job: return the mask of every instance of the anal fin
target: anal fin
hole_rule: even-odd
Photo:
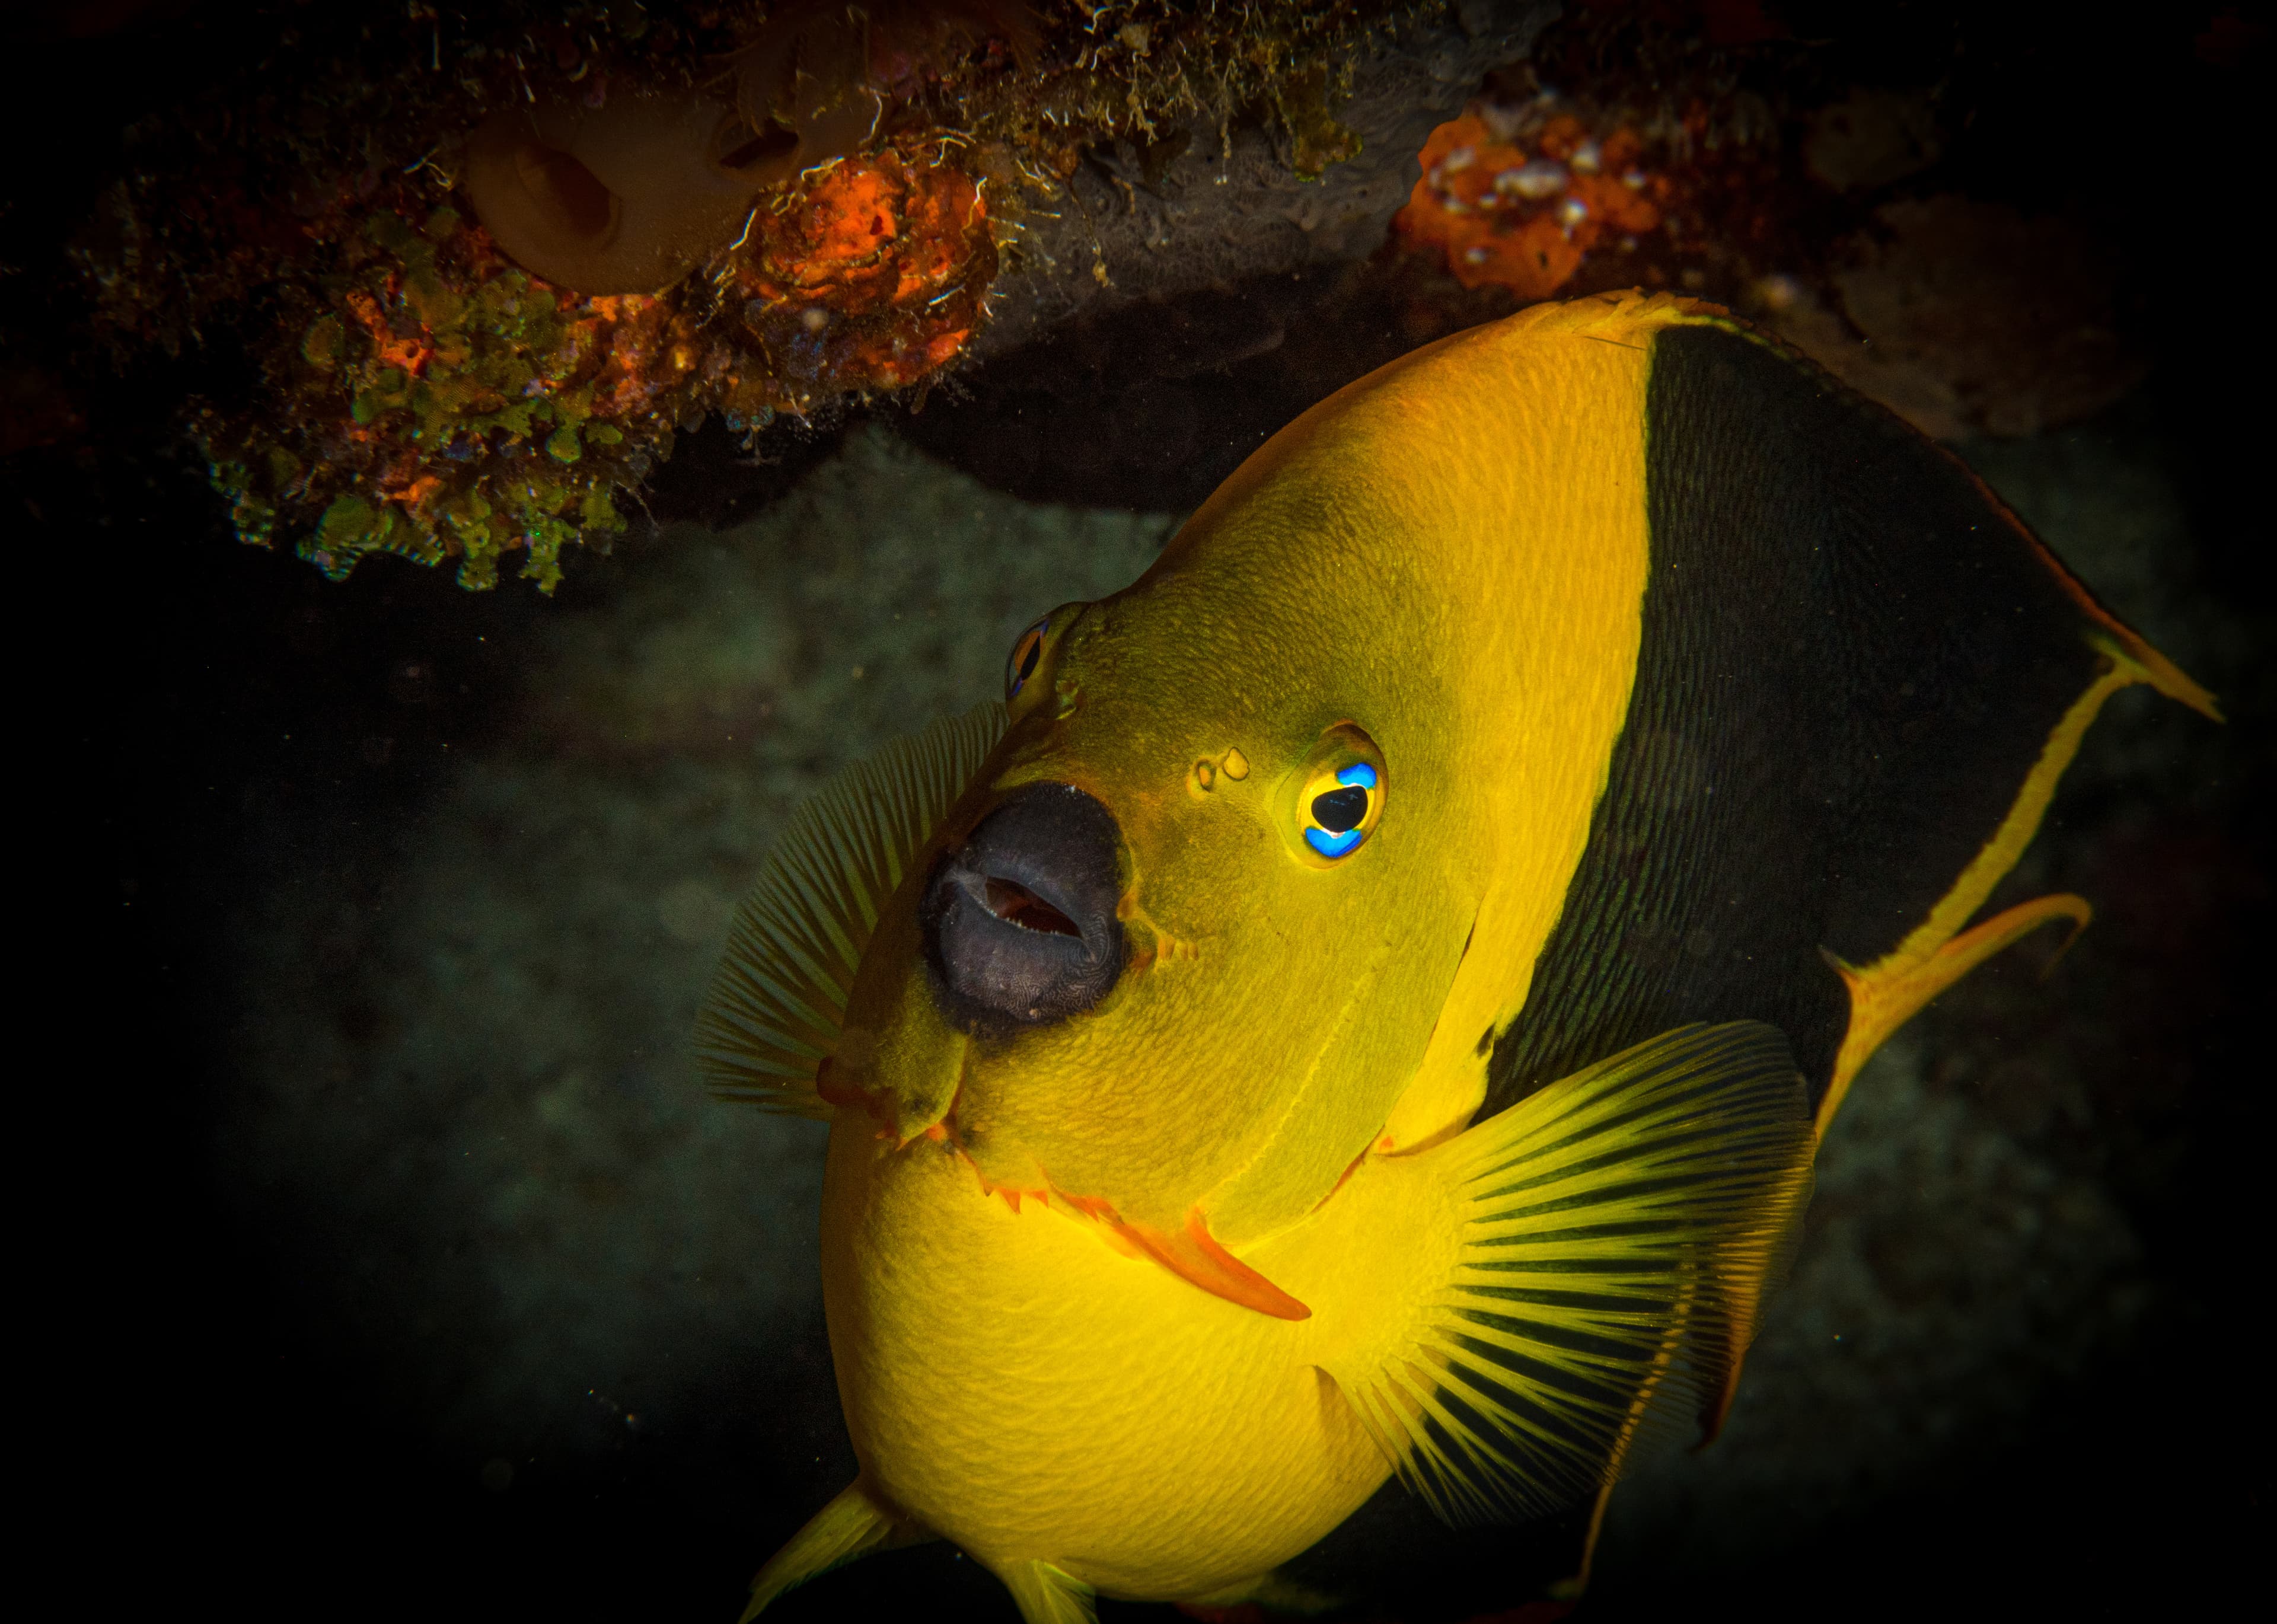
[[[836,1567],[880,1551],[925,1541],[933,1536],[908,1523],[857,1479],[807,1522],[761,1569],[753,1581],[750,1600],[737,1624],[750,1624],[768,1605],[784,1593]]]
[[[1428,1207],[1430,1224],[1455,1236],[1445,1278],[1419,1283],[1405,1326],[1329,1368],[1409,1488],[1456,1526],[1534,1517],[1579,1501],[1613,1480],[1650,1412],[1696,1413],[1715,1400],[1753,1334],[1764,1292],[1782,1264],[1809,1191],[1813,1139],[1804,1086],[1783,1034],[1761,1022],[1680,1027],[1548,1086],[1436,1149],[1386,1161],[1386,1177],[1414,1181],[1399,1200]]]

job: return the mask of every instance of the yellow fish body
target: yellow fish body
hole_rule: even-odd
[[[822,1257],[832,1348],[861,1476],[760,1573],[751,1606],[870,1549],[945,1536],[1002,1577],[1030,1620],[1089,1617],[1093,1595],[1219,1603],[1293,1594],[1274,1571],[1343,1523],[1393,1472],[1450,1521],[1514,1520],[1606,1489],[1649,1414],[1688,1408],[1714,1428],[1808,1189],[1810,1152],[1861,1063],[1936,991],[2038,924],[2087,919],[2080,898],[2051,896],[1970,923],[2030,838],[2087,724],[2117,688],[2143,682],[2212,714],[2211,699],[2093,602],[1956,461],[1710,306],[1633,294],[1537,308],[1413,354],[1314,408],[1250,458],[1123,593],[1048,614],[1012,651],[1005,700],[892,748],[826,791],[786,835],[744,910],[698,1033],[703,1063],[722,1093],[831,1118]]]

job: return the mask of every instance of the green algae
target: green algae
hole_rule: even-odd
[[[473,591],[493,588],[507,553],[522,553],[521,576],[548,593],[560,579],[563,548],[626,528],[617,502],[669,448],[669,423],[638,418],[623,425],[595,422],[598,380],[619,359],[612,347],[620,302],[580,301],[480,257],[482,241],[458,211],[445,205],[415,221],[391,210],[372,214],[354,237],[349,265],[327,291],[332,308],[306,323],[279,368],[297,409],[276,420],[248,422],[209,413],[200,423],[214,487],[230,501],[232,522],[245,541],[273,545],[286,512],[315,510],[318,516],[295,549],[332,579],[345,579],[365,556],[385,553],[431,567],[456,556],[461,583]],[[651,301],[632,314],[654,316]]]

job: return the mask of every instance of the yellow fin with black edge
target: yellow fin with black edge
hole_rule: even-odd
[[[1695,1414],[1716,1400],[1755,1328],[1764,1294],[1786,1261],[1809,1188],[1813,1137],[1805,1087],[1783,1033],[1760,1022],[1679,1027],[1542,1088],[1455,1139],[1412,1158],[1429,1189],[1415,1192],[1458,1237],[1449,1277],[1427,1285],[1395,1344],[1373,1343],[1367,1369],[1329,1368],[1407,1486],[1454,1526],[1528,1519],[1579,1501],[1616,1477],[1648,1414],[1679,1406]]]
[[[737,1624],[750,1624],[770,1604],[788,1591],[839,1567],[880,1551],[922,1542],[933,1536],[908,1523],[872,1494],[858,1477],[804,1525],[761,1569],[753,1581],[750,1600]]]
[[[1007,726],[1004,705],[990,701],[892,743],[846,769],[799,809],[762,865],[757,881],[735,917],[727,948],[696,1026],[696,1062],[715,1095],[781,1113],[827,1118],[833,1111],[816,1094],[817,1069],[835,1045],[853,977],[883,908],[946,811],[971,781]]]
[[[1021,1613],[1024,1624],[1096,1624],[1096,1590],[1047,1562],[1039,1560],[1019,1564],[1000,1574]]]

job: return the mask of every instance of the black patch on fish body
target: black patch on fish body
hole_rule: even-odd
[[[1956,459],[1799,358],[1724,326],[1678,326],[1656,334],[1648,386],[1645,435],[1650,555],[1633,698],[1582,858],[1519,1014],[1495,1042],[1482,1117],[1599,1058],[1685,1022],[1759,1018],[1786,1032],[1816,1102],[1825,1092],[1850,1014],[1847,992],[1821,948],[1855,965],[1879,958],[1923,920],[2003,821],[2052,729],[2099,671],[2084,611],[2046,558]]]

